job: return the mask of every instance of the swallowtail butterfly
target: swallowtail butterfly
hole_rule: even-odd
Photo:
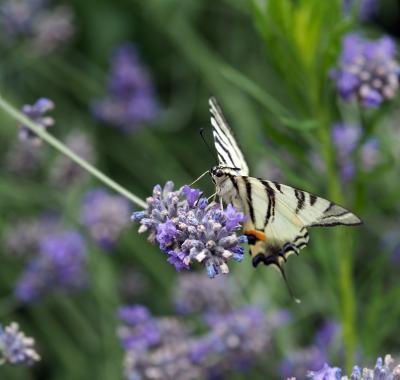
[[[298,254],[301,249],[307,246],[309,238],[307,227],[345,225],[349,226],[358,225],[362,223],[358,217],[344,208],[330,201],[299,189],[264,179],[249,176],[249,168],[228,124],[215,98],[210,98],[209,102],[213,134],[219,165],[212,168],[210,174],[216,186],[216,193],[227,203],[231,203],[238,209],[245,213],[247,217],[244,227],[244,232],[248,238],[254,268],[260,263],[277,266],[286,281],[283,265],[289,255],[294,253]]]

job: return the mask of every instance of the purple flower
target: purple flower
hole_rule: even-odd
[[[37,15],[43,10],[44,0],[22,0],[18,1],[12,0],[5,0],[0,6],[0,24],[6,35],[10,38],[29,35],[32,33],[33,28]]]
[[[374,369],[365,368],[361,369],[359,366],[354,366],[350,379],[353,380],[394,380],[400,378],[400,365],[394,366],[394,361],[390,355],[386,355],[384,359],[378,358]],[[310,371],[307,378],[311,380],[346,380],[350,378],[345,376],[341,377],[342,371],[336,367],[331,367],[325,363],[322,368],[316,371]]]
[[[37,146],[26,141],[15,141],[10,148],[6,154],[5,159],[5,167],[7,171],[17,177],[26,178],[34,176],[39,170],[43,163],[45,157],[44,154],[44,150]]]
[[[44,215],[36,219],[29,220],[13,224],[12,228],[6,229],[4,236],[4,243],[7,253],[19,258],[31,258],[39,254],[40,244],[42,239],[55,233],[60,231],[61,227],[57,216],[50,214],[47,215]]]
[[[38,255],[29,261],[25,270],[19,280],[16,286],[15,293],[16,297],[22,301],[27,303],[35,301],[56,290],[73,290],[81,288],[86,284],[86,275],[85,271],[86,255],[86,251],[85,244],[82,237],[75,231],[67,231],[59,232],[43,237],[40,242],[40,246]]]
[[[46,7],[47,0],[6,0],[0,7],[0,25],[4,31],[8,42],[14,42],[23,39],[25,43],[29,44],[33,53],[38,53],[44,55],[51,53],[63,46],[69,41],[74,33],[73,16],[71,8],[64,6],[57,7],[53,10]]]
[[[168,262],[175,266],[176,270],[188,269],[194,260],[205,266],[209,277],[213,277],[221,273],[229,273],[227,262],[231,258],[237,261],[241,261],[243,257],[243,248],[239,245],[245,242],[245,238],[237,236],[236,231],[241,228],[240,224],[244,219],[244,215],[229,205],[225,211],[220,209],[218,204],[209,204],[205,198],[199,199],[201,192],[185,186],[177,191],[173,191],[173,182],[167,182],[163,189],[158,185],[154,187],[152,196],[147,199],[148,208],[144,211],[134,213],[132,219],[140,223],[139,233],[148,232],[150,242],[159,244],[160,248],[168,255]]]
[[[231,282],[226,278],[217,278],[212,280],[198,273],[188,273],[178,277],[174,293],[174,302],[177,312],[184,315],[208,312],[216,312],[221,313],[228,312],[232,308],[237,290]]]
[[[359,6],[359,16],[361,21],[368,21],[372,19],[378,12],[379,5],[379,1],[377,0],[361,0],[359,5],[357,1],[351,0],[344,0],[343,5],[345,13],[348,13],[354,5]]]
[[[145,66],[141,63],[136,48],[130,44],[124,44],[115,49],[111,59],[111,70],[109,75],[107,88],[108,93],[104,99],[95,102],[93,109],[95,116],[102,122],[118,127],[127,132],[133,132],[139,125],[153,120],[158,112],[158,107],[155,97],[155,91],[148,71]]]
[[[40,13],[33,27],[34,37],[32,43],[35,50],[40,52],[42,55],[46,55],[60,49],[62,47],[66,46],[71,39],[75,32],[74,19],[74,15],[71,9],[65,5],[57,7],[53,10]]]
[[[343,40],[342,53],[338,64],[338,68],[332,71],[332,76],[336,81],[336,86],[339,93],[344,100],[349,101],[356,98],[364,107],[377,107],[384,101],[394,98],[397,92],[399,85],[398,83],[399,65],[395,59],[396,51],[395,43],[390,37],[386,36],[374,41],[365,38],[358,34],[352,33],[345,36]]]
[[[363,144],[360,150],[360,161],[362,169],[366,172],[373,170],[378,164],[380,160],[379,148],[379,144],[378,140],[374,138],[370,138]]]
[[[111,249],[127,226],[129,225],[130,213],[131,212],[129,202],[124,198],[118,195],[112,195],[103,189],[96,189],[87,193],[84,198],[81,211],[81,221],[89,230],[91,237],[100,245],[105,249]]]
[[[59,155],[54,160],[50,169],[49,178],[49,182],[54,186],[58,188],[65,189],[80,184],[86,180],[87,180],[88,176],[87,172],[69,158],[64,155]],[[87,135],[79,131],[72,131],[65,137],[65,145],[80,157],[92,164],[95,162],[95,150],[92,142]]]
[[[315,371],[310,371],[307,376],[308,379],[313,380],[340,380],[341,378],[341,371],[339,368],[335,367],[329,367],[329,365],[325,363],[323,367],[319,370],[314,372]]]
[[[48,116],[45,116],[46,113],[54,109],[54,103],[50,100],[45,98],[41,98],[33,105],[23,105],[22,112],[37,125],[42,128],[46,129],[54,124],[54,119]],[[30,140],[37,144],[40,143],[40,138],[26,126],[22,124],[19,124],[19,135],[20,139],[25,140]]]
[[[19,326],[16,322],[12,322],[9,326],[3,327],[0,323],[0,361],[1,359],[10,364],[30,366],[41,359],[34,347],[34,339],[26,336],[19,328]]]

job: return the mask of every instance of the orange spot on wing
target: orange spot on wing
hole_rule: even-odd
[[[248,229],[243,231],[245,235],[250,235],[254,236],[257,240],[265,241],[266,239],[266,237],[264,233],[260,231],[253,229]]]

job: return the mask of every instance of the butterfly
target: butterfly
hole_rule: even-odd
[[[281,273],[286,283],[287,282],[283,266],[290,254],[298,254],[300,250],[306,247],[309,240],[308,227],[314,227],[319,226],[328,227],[340,225],[352,226],[362,224],[361,220],[354,214],[342,207],[330,201],[305,191],[272,181],[249,176],[249,169],[242,152],[215,98],[210,98],[209,103],[213,136],[219,164],[213,167],[209,172],[216,187],[216,193],[224,202],[232,204],[246,215],[247,219],[244,224],[244,232],[248,239],[252,261],[254,267],[261,263],[275,266]]]

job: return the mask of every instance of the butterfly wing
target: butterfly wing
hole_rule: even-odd
[[[238,174],[240,175],[247,176],[249,172],[248,166],[229,126],[215,98],[211,97],[209,100],[210,111],[211,115],[211,122],[213,130],[214,143],[217,153],[220,166],[239,169]]]
[[[356,225],[361,224],[361,220],[348,210],[325,199],[296,188],[261,179],[250,177],[238,177],[234,178],[238,185],[239,195],[245,212],[249,218],[245,229],[250,236],[254,230],[255,238],[251,247],[251,252],[255,266],[260,262],[267,264],[275,264],[280,268],[290,254],[297,253],[307,245],[309,239],[307,228],[317,226]],[[265,235],[259,234],[260,230]]]

